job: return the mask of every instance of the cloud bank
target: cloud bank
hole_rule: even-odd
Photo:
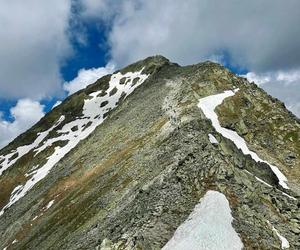
[[[296,0],[285,1],[284,3],[280,0],[263,0],[244,1],[232,0],[225,1],[211,0],[166,0],[162,1],[158,0],[146,1],[134,0],[118,1],[118,8],[111,8],[110,1],[83,0],[84,14],[106,21],[109,16],[112,26],[109,38],[112,60],[118,65],[125,65],[143,57],[155,54],[162,54],[174,61],[184,64],[191,64],[208,58],[214,55],[228,54],[232,63],[256,72],[288,69],[300,66],[300,33],[299,29],[300,17],[300,2]],[[102,13],[109,13],[103,18]]]

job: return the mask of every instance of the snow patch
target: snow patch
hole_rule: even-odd
[[[37,214],[32,220],[33,221],[37,219],[38,218]]]
[[[216,138],[211,134],[210,133],[208,134],[209,140],[212,144],[218,144],[218,142]]]
[[[229,203],[225,196],[221,193],[216,191],[208,191],[205,195],[195,207],[193,211],[185,222],[178,227],[173,236],[169,241],[161,250],[181,250],[185,249],[192,250],[229,250],[227,249],[235,250],[243,248],[243,243],[232,226],[233,217],[232,217]]]
[[[290,195],[289,195],[286,193],[282,191],[280,191],[283,195],[293,200],[297,201],[298,200],[294,197]]]
[[[273,186],[272,186],[261,179],[253,174],[247,170],[244,170],[246,173],[254,177],[255,177],[256,180],[271,188],[273,188]]]
[[[287,239],[281,235],[279,233],[275,228],[276,227],[272,226],[272,229],[276,234],[280,240],[281,242],[281,249],[286,249],[290,247],[289,243]]]
[[[84,104],[82,113],[83,115],[64,125],[61,130],[56,131],[59,135],[58,137],[48,139],[39,147],[40,143],[45,139],[49,132],[59,125],[64,119],[63,115],[54,126],[48,130],[40,134],[33,144],[21,147],[16,150],[19,152],[17,159],[9,162],[9,159],[14,153],[4,156],[0,156],[0,163],[2,158],[6,159],[1,163],[5,169],[12,165],[21,157],[33,149],[34,149],[36,155],[53,145],[54,143],[63,141],[67,143],[63,146],[56,146],[54,153],[47,158],[47,162],[43,166],[35,168],[32,172],[26,174],[26,176],[32,176],[25,184],[18,188],[18,193],[12,193],[9,202],[4,206],[0,212],[0,217],[4,212],[4,211],[15,203],[20,199],[40,181],[45,178],[53,167],[82,140],[88,137],[106,118],[106,113],[115,108],[118,104],[121,98],[125,98],[129,95],[148,78],[149,75],[142,74],[143,68],[137,72],[128,72],[124,74],[119,72],[112,75],[109,84],[109,88],[104,92],[102,90],[91,93],[88,99],[84,100]],[[126,78],[125,84],[120,83],[121,78]],[[101,103],[107,102],[107,105],[101,107]],[[77,130],[71,129],[75,127],[79,128]],[[5,170],[1,169],[2,173]]]
[[[0,156],[0,162],[3,161],[0,165],[0,177],[4,171],[17,162],[20,158],[28,153],[33,149],[37,148],[41,142],[45,139],[52,130],[56,127],[64,120],[64,116],[62,116],[56,123],[56,124],[47,130],[43,132],[37,134],[37,137],[33,143],[31,144],[18,147],[17,149],[10,152],[9,154]],[[13,156],[16,155],[16,157]],[[14,157],[13,158],[13,159],[10,158]]]
[[[254,152],[249,150],[245,141],[242,137],[238,135],[235,131],[222,127],[219,122],[218,117],[214,109],[221,104],[225,98],[233,96],[240,89],[235,89],[234,91],[230,90],[224,92],[224,93],[208,96],[200,99],[198,105],[198,106],[203,112],[206,117],[211,120],[213,126],[220,134],[226,138],[231,140],[245,155],[249,154],[255,162],[263,162],[268,164],[277,177],[281,186],[286,189],[290,188],[286,185],[287,179],[281,171],[275,166],[263,160]]]
[[[256,180],[257,180],[267,186],[271,188],[272,188],[272,186],[264,181],[258,177],[255,176]]]
[[[270,188],[273,188],[273,186],[272,186],[261,179],[253,174],[246,170],[243,170],[246,172],[250,175],[254,176],[256,179],[257,180]],[[281,192],[282,195],[284,195],[289,198],[293,200],[297,200],[295,197],[291,196],[286,193],[282,191],[277,189],[277,191]]]
[[[47,210],[54,204],[54,200],[52,200],[47,204],[46,209]]]

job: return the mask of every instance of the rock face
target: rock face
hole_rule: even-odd
[[[56,107],[29,130],[0,151],[0,249],[162,249],[169,242],[180,225],[186,225],[186,220],[192,217],[197,207],[203,207],[203,197],[213,192],[218,192],[229,206],[226,213],[232,216],[232,231],[239,237],[244,249],[300,249],[300,124],[298,119],[287,110],[281,102],[269,96],[254,84],[233,74],[220,65],[208,62],[182,67],[160,56],[154,56],[131,65],[112,75],[105,76],[93,84],[69,97],[63,103]],[[236,131],[245,141],[248,147],[267,163],[256,161],[244,153],[229,139],[217,132],[211,121],[197,105],[202,98],[239,88],[234,95],[227,98],[215,109],[222,127]],[[279,180],[268,164],[275,165],[287,179],[288,190],[279,185]],[[211,220],[203,220],[199,217],[200,224]],[[203,229],[197,224],[199,228],[195,236]]]

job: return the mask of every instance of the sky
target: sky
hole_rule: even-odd
[[[182,65],[197,63],[206,60],[211,60],[219,62],[238,74],[245,75],[249,80],[254,81],[272,95],[280,99],[296,115],[300,118],[300,0],[254,0],[250,1],[230,0],[223,1],[217,0],[76,0],[26,0],[0,0],[0,148],[30,127],[55,105],[71,94],[93,82],[100,77],[137,60],[156,54],[160,54]]]

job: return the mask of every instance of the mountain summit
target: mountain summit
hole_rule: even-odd
[[[161,56],[153,56],[128,66],[110,75],[104,76],[93,84],[69,97],[45,116],[39,122],[0,151],[0,249],[96,249],[100,250],[139,249],[189,250],[198,249],[300,249],[300,122],[281,102],[267,94],[255,84],[235,75],[219,64],[208,62],[182,67]]]

